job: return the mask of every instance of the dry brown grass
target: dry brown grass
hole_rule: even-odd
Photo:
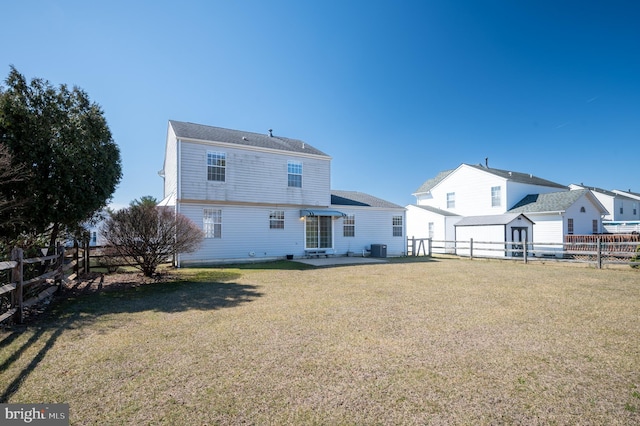
[[[640,274],[636,271],[478,260],[437,259],[430,262],[414,262],[304,270],[219,269],[182,271],[191,282],[151,284],[78,296],[58,306],[48,325],[34,324],[19,333],[5,333],[0,344],[0,391],[8,402],[69,402],[72,424],[409,424],[583,424],[624,425],[640,423]]]

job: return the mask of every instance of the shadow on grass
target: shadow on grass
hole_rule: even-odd
[[[263,295],[257,290],[257,286],[223,281],[237,279],[240,274],[226,273],[219,282],[189,281],[184,280],[144,284],[123,282],[117,287],[110,289],[103,289],[102,282],[92,291],[74,291],[72,286],[51,308],[44,317],[39,318],[35,324],[24,326],[17,326],[0,341],[0,351],[6,349],[13,352],[0,364],[0,376],[4,372],[33,346],[42,346],[29,362],[15,377],[11,382],[0,387],[0,403],[6,403],[17,391],[22,383],[44,358],[56,341],[66,330],[78,328],[91,324],[102,315],[154,311],[171,313],[193,310],[215,310],[233,307],[250,302]],[[15,344],[19,337],[29,330],[33,330],[33,335],[23,343]],[[9,349],[13,344],[16,348]]]

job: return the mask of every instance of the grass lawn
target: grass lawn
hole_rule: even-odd
[[[640,272],[630,269],[602,269],[560,264],[525,264],[506,261],[435,258],[382,264],[310,269],[294,262],[215,269],[179,269],[173,281],[79,294],[55,304],[47,320],[0,332],[0,402],[29,403],[70,403],[71,424],[95,425],[148,424],[186,425],[215,424],[316,424],[320,425],[405,424],[522,424],[526,425],[571,424],[624,425],[640,424]]]

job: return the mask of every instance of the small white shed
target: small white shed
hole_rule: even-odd
[[[523,257],[524,243],[533,241],[533,228],[534,222],[522,213],[507,213],[502,215],[471,216],[465,217],[455,224],[455,239],[457,243],[457,254],[463,256],[471,256],[471,249],[470,244],[461,243],[473,241],[473,256],[500,257]]]

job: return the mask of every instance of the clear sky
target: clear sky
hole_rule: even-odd
[[[278,135],[300,139],[332,156],[332,189],[361,191],[403,205],[416,201],[411,194],[427,179],[463,163],[480,164],[488,157],[490,167],[528,173],[563,184],[580,183],[601,188],[640,191],[640,1],[487,0],[354,1],[344,0],[238,1],[111,1],[20,0],[0,4],[0,75],[4,81],[12,64],[28,79],[38,77],[83,88],[103,109],[122,156],[124,176],[112,201],[118,207],[146,194],[162,199],[162,180],[157,173],[162,168],[168,119],[264,133],[271,129]]]

